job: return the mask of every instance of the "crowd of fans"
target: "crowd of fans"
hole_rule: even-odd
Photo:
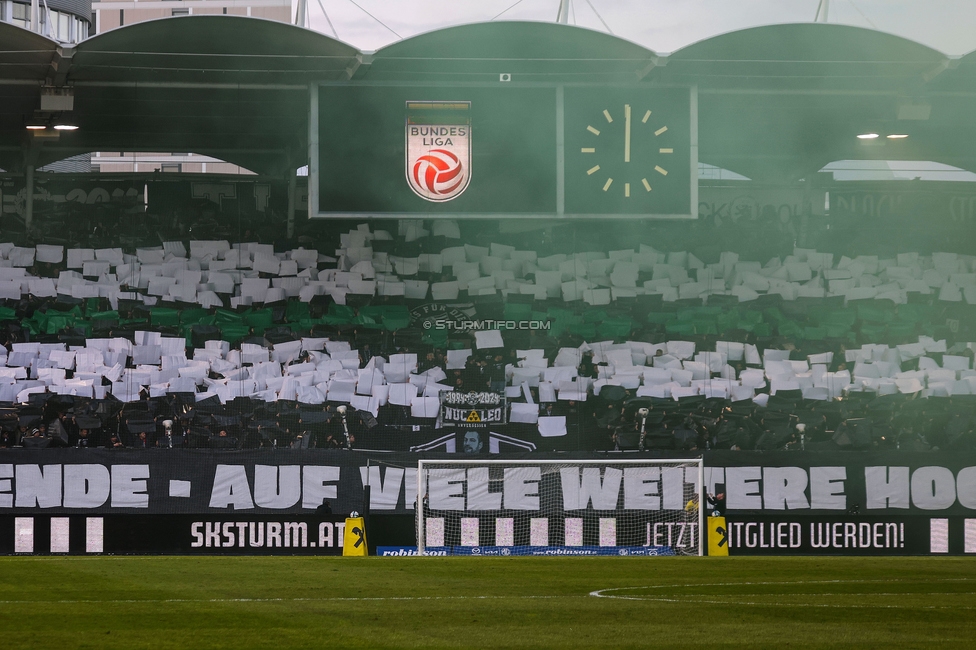
[[[971,341],[976,339],[974,257],[957,253],[839,256],[795,247],[763,264],[722,249],[703,261],[689,251],[665,253],[653,246],[599,252],[552,231],[518,245],[463,245],[458,223],[403,221],[386,231],[360,225],[346,232],[309,230],[284,247],[260,242],[273,234],[240,219],[235,234],[219,211],[202,205],[192,217],[145,218],[151,228],[125,229],[125,237],[99,225],[85,243],[112,248],[76,249],[53,234],[34,244],[0,245],[0,282],[7,293],[0,310],[0,329],[7,352],[0,378],[0,447],[223,448],[271,447],[407,449],[441,424],[429,401],[445,390],[506,393],[510,411],[506,432],[535,434],[541,418],[561,419],[560,449],[952,449],[973,446],[975,376]],[[415,308],[428,303],[445,304],[472,321],[544,322],[544,328],[504,330],[499,338],[482,331],[433,327]],[[719,224],[680,226],[699,242]],[[505,239],[474,225],[463,241]],[[797,236],[793,227],[777,230],[776,247]],[[667,241],[679,241],[677,226],[667,226]],[[243,244],[201,239],[229,235]]]

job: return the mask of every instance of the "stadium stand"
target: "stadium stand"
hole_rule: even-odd
[[[726,250],[703,260],[691,251],[664,251],[644,243],[630,249],[580,250],[547,240],[529,250],[491,240],[491,233],[466,238],[486,245],[463,244],[458,222],[398,221],[388,231],[363,224],[338,234],[336,245],[326,249],[328,238],[309,233],[287,248],[269,243],[183,238],[201,231],[220,235],[222,216],[210,213],[182,229],[148,229],[114,247],[110,228],[89,248],[51,243],[0,244],[0,320],[7,349],[0,387],[6,445],[255,447],[264,445],[412,449],[438,427],[438,396],[442,390],[505,391],[509,410],[505,432],[559,442],[570,449],[778,449],[959,448],[973,443],[975,258],[961,253],[915,252],[849,256],[796,248],[760,263]],[[641,436],[638,408],[649,409]],[[348,417],[335,417],[342,404],[351,406]],[[702,238],[686,226],[687,243]],[[787,233],[773,244],[788,248]]]

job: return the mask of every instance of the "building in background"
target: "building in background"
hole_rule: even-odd
[[[218,14],[256,17],[284,22],[291,22],[291,0],[106,0],[91,2],[91,7],[94,18],[94,33],[102,33],[118,27],[166,17],[204,14],[213,15]]]
[[[0,0],[0,20],[43,35],[64,44],[73,44],[81,41],[95,33],[91,24],[92,14],[92,0],[35,0],[31,2],[23,2],[15,0]]]

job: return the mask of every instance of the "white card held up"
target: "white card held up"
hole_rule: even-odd
[[[538,422],[540,418],[538,412],[540,407],[536,404],[531,404],[515,402],[511,404],[510,422],[515,423],[527,423],[532,424]]]
[[[567,435],[566,420],[566,416],[545,416],[538,418],[539,433],[541,437],[559,437]]]

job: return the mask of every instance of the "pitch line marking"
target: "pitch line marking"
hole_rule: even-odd
[[[827,592],[804,593],[800,592],[794,593],[773,592],[765,593],[760,592],[750,593],[722,594],[687,594],[688,597],[697,596],[706,596],[714,598],[720,598],[724,597],[735,598],[742,596],[783,596],[806,597],[812,598],[816,597],[827,596],[833,597],[840,596],[951,596],[969,596],[976,595],[976,592],[917,592],[907,591],[905,592]],[[681,597],[679,594],[675,597]]]
[[[623,600],[683,604],[737,605],[760,606],[833,608],[842,609],[905,609],[916,610],[920,609],[927,610],[976,610],[976,607],[960,606],[930,606],[869,604],[828,604],[806,603],[758,602],[735,600],[712,600],[693,598],[667,598],[659,597],[649,598],[643,597],[611,596],[607,598],[614,598]],[[897,594],[903,596],[907,594]]]
[[[281,602],[285,603],[298,602],[385,601],[423,601],[446,600],[493,600],[576,599],[589,598],[585,595],[488,595],[484,596],[415,596],[393,597],[320,597],[276,598],[217,598],[183,599],[179,598],[167,599],[106,599],[102,600],[84,599],[44,600],[0,600],[0,605],[24,605],[91,604],[126,604],[199,603],[270,603]]]
[[[889,609],[976,610],[976,607],[963,606],[860,604],[823,604],[804,602],[785,603],[777,602],[758,602],[734,600],[743,596],[794,596],[814,598],[822,596],[939,596],[952,595],[957,596],[976,595],[976,592],[889,592],[867,593],[826,593],[786,594],[782,593],[713,595],[708,598],[726,598],[726,600],[713,600],[700,597],[704,594],[672,594],[671,597],[646,595],[616,595],[609,592],[677,588],[691,588],[733,586],[780,585],[806,585],[823,584],[828,585],[851,584],[935,584],[951,582],[971,582],[973,578],[947,578],[933,581],[890,579],[862,580],[843,580],[760,582],[690,583],[609,588],[590,592],[591,597],[637,601],[658,602],[681,604],[695,603],[700,604],[727,605],[731,603],[739,605],[833,608]]]
[[[590,596],[612,598],[613,596],[603,595],[607,592],[642,589],[656,589],[696,587],[776,585],[839,584],[881,584],[888,583],[907,584],[928,583],[933,581],[925,580],[885,579],[867,579],[849,580],[836,579],[832,580],[784,581],[756,581],[705,583],[679,583],[609,588],[590,592]],[[934,581],[935,583],[948,582],[969,582],[976,581],[976,578],[944,578]]]

